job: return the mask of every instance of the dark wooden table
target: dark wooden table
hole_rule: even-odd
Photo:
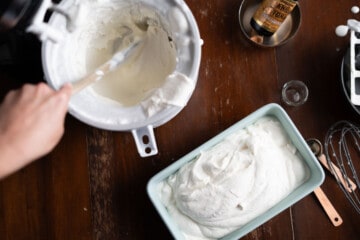
[[[343,95],[340,80],[340,63],[349,43],[349,37],[339,38],[334,33],[336,26],[356,17],[349,9],[360,2],[354,0],[332,1],[301,1],[302,21],[298,34],[287,44],[277,48],[260,48],[252,44],[243,36],[238,23],[238,11],[241,1],[205,0],[187,0],[188,4],[196,18],[204,42],[199,77],[195,92],[187,106],[173,120],[155,129],[160,154],[149,158],[141,158],[137,152],[131,133],[105,131],[88,126],[68,115],[66,121],[66,132],[59,145],[47,156],[0,182],[0,240],[40,239],[87,239],[173,239],[147,197],[146,184],[153,175],[204,142],[265,104],[273,102],[282,104],[305,138],[315,137],[323,141],[328,128],[338,120],[345,119],[359,123],[359,117],[352,111]],[[268,222],[247,235],[243,239],[299,239],[303,240],[360,239],[360,217],[349,203],[333,178],[327,173],[323,188],[345,222],[337,228],[332,225],[313,194],[308,196]],[[15,88],[26,82],[37,82],[43,80],[40,55],[40,44],[35,40],[19,48],[23,57],[11,65],[3,64],[0,69],[1,98],[10,89]],[[287,107],[281,102],[280,93],[283,83],[294,79],[305,81],[310,91],[308,102],[300,107]]]

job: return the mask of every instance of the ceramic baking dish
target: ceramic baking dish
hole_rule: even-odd
[[[175,162],[164,169],[150,179],[147,186],[147,191],[151,201],[172,234],[177,239],[184,239],[181,231],[171,217],[162,203],[159,196],[157,187],[159,183],[166,179],[188,162],[193,160],[201,151],[205,151],[218,143],[231,134],[253,123],[260,118],[266,116],[272,116],[280,122],[294,145],[305,162],[309,169],[309,174],[307,179],[297,188],[281,201],[265,212],[233,232],[221,239],[238,239],[250,232],[259,226],[308,195],[324,181],[324,171],[313,154],[302,136],[283,108],[277,104],[272,103],[262,107],[222,132]]]

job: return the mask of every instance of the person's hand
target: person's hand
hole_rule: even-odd
[[[72,89],[70,85],[66,85],[58,91],[53,90],[43,82],[36,85],[26,84],[19,90],[13,90],[8,93],[0,107],[0,179],[10,174],[50,152],[57,144],[60,140],[64,132],[64,122]]]

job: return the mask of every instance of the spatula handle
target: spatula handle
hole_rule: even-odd
[[[340,170],[335,164],[331,162],[332,167],[333,168],[329,167],[328,163],[324,154],[321,154],[318,158],[319,160],[327,170],[328,170],[334,175],[336,174],[344,188],[349,192],[351,192],[355,190],[356,189],[356,185],[348,176],[347,178],[347,182],[344,178]],[[330,169],[334,169],[335,173],[331,171],[333,170]]]
[[[76,94],[83,89],[101,79],[106,73],[110,71],[110,64],[108,63],[106,63],[101,66],[94,72],[86,77],[76,82],[72,83],[72,95]]]
[[[341,225],[343,221],[342,219],[330,201],[326,195],[320,187],[319,187],[314,190],[315,195],[319,201],[330,220],[334,226],[339,226]]]

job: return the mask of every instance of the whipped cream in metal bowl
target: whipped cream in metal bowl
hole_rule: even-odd
[[[137,52],[120,67],[107,75],[100,81],[84,91],[83,98],[85,94],[95,95],[97,101],[106,101],[110,105],[117,105],[124,108],[140,105],[145,114],[134,118],[124,116],[123,122],[129,122],[151,117],[172,105],[182,107],[186,104],[195,87],[197,72],[193,75],[193,69],[184,71],[184,66],[177,66],[182,54],[190,55],[185,48],[189,48],[193,39],[186,35],[190,27],[181,11],[175,6],[162,14],[160,10],[144,3],[153,1],[97,0],[86,0],[81,2],[81,10],[77,11],[77,16],[72,18],[78,22],[74,31],[68,32],[65,24],[60,23],[65,20],[57,18],[52,25],[60,25],[59,32],[63,29],[63,38],[52,49],[51,53],[54,57],[48,56],[51,67],[56,69],[48,72],[52,84],[57,88],[66,82],[75,82],[86,76],[112,57],[117,51],[125,48],[135,41],[140,41],[141,46]],[[165,20],[164,14],[170,18]],[[55,56],[56,60],[51,61]],[[188,63],[179,63],[183,65]]]
[[[108,60],[117,52],[128,47],[135,42],[139,42],[139,47],[126,61],[96,83],[88,87],[72,97],[69,106],[70,113],[81,121],[96,127],[109,130],[130,131],[141,129],[147,131],[153,128],[162,125],[177,115],[186,105],[194,91],[197,80],[200,63],[202,42],[196,22],[190,10],[183,1],[133,0],[65,0],[61,6],[62,11],[68,13],[67,17],[54,13],[49,22],[50,28],[41,36],[53,36],[44,41],[42,52],[43,67],[46,79],[56,90],[65,83],[79,81],[91,73]],[[139,147],[138,140],[143,137],[139,136],[135,141]]]
[[[181,230],[186,239],[218,239],[237,229],[268,210],[283,199],[309,178],[309,169],[286,133],[279,121],[272,117],[264,116],[245,128],[233,133],[216,145],[204,151],[193,160],[187,163],[176,172],[158,185],[158,190],[161,200],[169,213]]]

